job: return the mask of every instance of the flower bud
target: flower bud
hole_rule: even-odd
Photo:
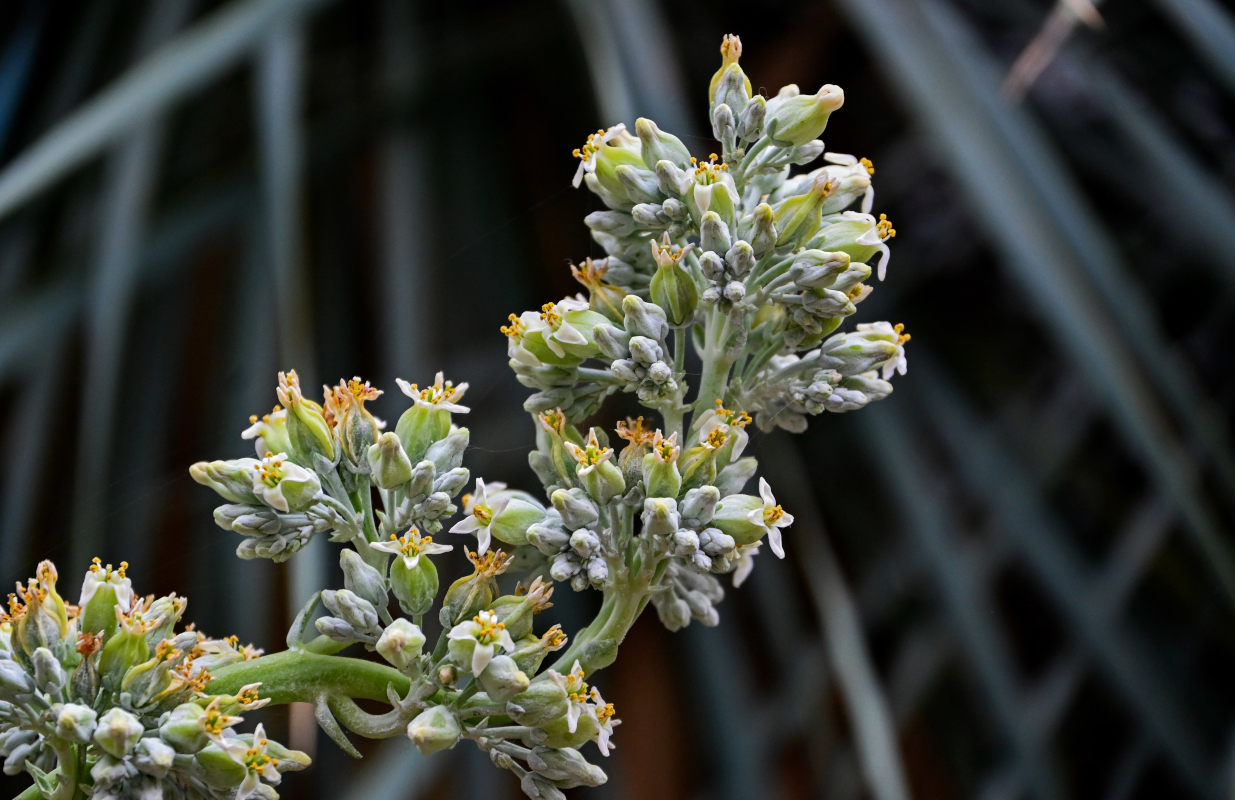
[[[826,84],[814,95],[801,95],[795,85],[784,87],[777,96],[767,101],[766,124],[767,132],[777,144],[793,146],[803,145],[819,137],[825,129],[830,114],[842,106],[844,99],[843,91],[835,85]]]
[[[179,753],[192,753],[198,751],[207,741],[200,719],[206,714],[204,708],[196,703],[183,703],[171,711],[167,718],[159,727],[159,737],[172,745]]]
[[[304,397],[301,390],[298,374],[293,370],[287,373],[280,372],[277,392],[280,402],[288,412],[287,421],[288,437],[292,447],[291,453],[300,464],[309,465],[314,464],[314,456],[320,456],[328,461],[333,461],[335,452],[335,439],[330,425],[325,418],[322,406]]]
[[[659,341],[663,341],[668,333],[668,327],[666,314],[663,308],[658,305],[644,301],[636,295],[629,295],[623,300],[624,320],[624,328],[631,334],[644,336]]]
[[[459,427],[452,430],[446,437],[435,442],[427,449],[424,458],[433,463],[439,473],[443,473],[460,468],[464,452],[470,442],[470,433],[467,427]]]
[[[776,205],[774,211],[776,230],[780,232],[775,243],[779,246],[795,246],[809,239],[820,228],[823,203],[834,190],[834,186],[825,173],[821,173],[814,178],[809,190],[802,194],[789,197]]]
[[[691,618],[690,607],[685,601],[675,596],[668,596],[656,602],[656,608],[659,620],[666,629],[672,632],[679,630],[689,625]]]
[[[644,500],[644,509],[642,514],[643,528],[644,532],[653,536],[666,536],[671,535],[677,531],[680,525],[680,516],[675,499],[668,497],[650,497]]]
[[[397,618],[383,631],[376,644],[377,653],[398,669],[404,670],[418,660],[425,642],[425,637],[420,628],[406,619]]]
[[[411,479],[412,465],[403,449],[397,434],[393,432],[385,432],[380,435],[375,443],[368,447],[366,454],[368,466],[374,482],[382,489],[394,489],[407,483]]]
[[[493,519],[489,529],[492,537],[507,544],[521,546],[528,543],[527,531],[530,526],[542,522],[545,518],[545,510],[538,504],[513,496]]]
[[[580,463],[576,470],[576,474],[588,494],[602,504],[607,503],[613,498],[624,493],[626,486],[624,477],[621,470],[610,460],[605,460],[590,467]]]
[[[649,289],[649,297],[656,305],[665,310],[668,321],[675,326],[680,326],[691,320],[699,300],[699,291],[691,274],[679,262],[670,260],[660,264],[652,278]]]
[[[702,274],[707,280],[715,282],[723,279],[725,275],[725,263],[717,253],[709,250],[706,250],[699,255],[699,262]]]
[[[721,496],[720,492],[716,486],[706,485],[688,491],[679,506],[680,511],[683,519],[693,526],[705,524],[711,520],[715,507]]]
[[[732,271],[733,275],[739,278],[746,275],[755,265],[757,260],[754,254],[752,246],[744,240],[737,240],[724,255],[724,261]]]
[[[676,498],[682,486],[682,477],[677,464],[680,448],[677,444],[677,436],[676,432],[667,439],[662,436],[658,432],[652,444],[652,451],[643,457],[642,466],[642,476],[647,494],[652,497]]]
[[[714,106],[711,111],[711,121],[714,138],[722,143],[724,153],[731,153],[736,149],[737,129],[737,121],[732,108],[723,102]]]
[[[146,661],[149,657],[149,648],[143,627],[140,621],[130,629],[122,620],[113,634],[106,639],[99,658],[99,669],[104,682],[118,689],[128,668]]]
[[[662,207],[670,209],[669,201],[678,202],[676,198],[684,195],[690,190],[694,183],[692,174],[677,164],[667,160],[663,160],[656,163],[655,168],[659,187],[664,194],[671,196],[664,200]],[[670,214],[667,209],[666,214]]]
[[[570,705],[564,687],[545,674],[532,681],[526,690],[512,697],[507,704],[507,712],[512,719],[519,724],[531,727],[540,727],[552,721],[565,717]]]
[[[766,101],[762,95],[755,95],[748,103],[740,118],[737,129],[737,134],[740,139],[747,141],[753,141],[759,138],[763,132],[766,113]]]
[[[257,461],[251,457],[224,461],[198,462],[190,466],[190,476],[196,482],[213,490],[230,503],[254,504],[259,502],[252,489],[252,474]]]
[[[98,720],[92,737],[94,742],[106,752],[117,758],[124,758],[137,743],[143,731],[142,723],[132,714],[118,707],[113,707],[104,713]]]
[[[404,612],[413,615],[423,615],[432,608],[439,586],[439,579],[437,569],[429,558],[420,558],[414,567],[409,569],[402,558],[396,557],[391,564],[389,574],[391,592],[394,594]]]
[[[763,509],[764,504],[760,497],[744,494],[736,494],[724,497],[717,505],[711,523],[722,532],[732,537],[737,545],[748,545],[760,540],[767,532],[767,527],[750,519],[751,512]]]
[[[135,749],[133,760],[134,765],[143,773],[160,779],[169,772],[174,762],[175,750],[166,743],[157,738],[149,737],[140,740]]]
[[[733,97],[749,98],[751,91],[750,81],[742,71],[738,63],[742,50],[740,38],[732,34],[728,34],[723,37],[720,49],[722,56],[722,65],[712,77],[709,86],[709,100],[711,104],[722,103],[731,103]]]
[[[578,750],[572,747],[562,748],[552,748],[536,746],[528,758],[528,763],[537,773],[553,781],[561,788],[573,788],[579,786],[598,786],[607,782],[607,777],[602,769],[589,763]]]
[[[72,703],[68,703],[59,707],[56,711],[56,733],[59,737],[78,744],[84,744],[90,741],[97,723],[97,712],[88,706]]]
[[[129,761],[115,758],[104,753],[90,769],[90,775],[96,787],[94,798],[103,793],[97,790],[107,787],[111,787],[135,776],[137,772],[135,768]],[[17,774],[8,770],[11,757],[5,763],[5,771],[9,774]]]
[[[422,712],[408,724],[407,735],[423,755],[428,755],[454,746],[462,736],[462,730],[453,713],[447,707],[438,705],[430,708]]]
[[[508,655],[496,655],[489,662],[479,676],[480,683],[486,693],[496,702],[504,702],[527,689],[530,683],[527,675],[519,669],[514,660]]]
[[[331,613],[342,619],[357,631],[365,633],[375,632],[379,628],[378,615],[373,604],[348,589],[341,590],[324,590],[321,594],[322,602]]]
[[[215,789],[231,789],[238,786],[244,779],[247,773],[246,767],[240,763],[228,752],[216,744],[211,743],[196,753],[195,759],[200,770],[201,776],[208,785]]]
[[[39,691],[49,694],[54,694],[58,692],[64,687],[67,677],[59,661],[47,647],[39,647],[32,653],[31,658],[34,673],[35,683]]]
[[[723,253],[729,250],[731,243],[730,231],[728,226],[715,211],[709,211],[704,214],[700,225],[701,247],[705,250],[717,253]]]
[[[655,203],[662,199],[657,173],[650,169],[628,165],[619,165],[615,171],[616,177],[630,205],[642,203]]]
[[[369,564],[355,551],[349,548],[345,548],[340,551],[339,561],[344,577],[344,582],[347,589],[375,606],[383,606],[388,600],[386,585],[381,572]]]
[[[0,698],[11,699],[18,695],[34,693],[35,685],[31,677],[22,666],[10,659],[0,659]]]
[[[663,159],[681,165],[688,163],[690,158],[690,152],[677,137],[664,132],[651,120],[644,118],[638,118],[635,123],[636,133],[640,141],[642,160],[646,165],[654,165]]]
[[[752,212],[750,233],[747,237],[751,245],[753,253],[756,258],[761,258],[776,246],[778,238],[777,228],[775,222],[775,214],[771,206],[762,201]]]
[[[625,354],[629,337],[628,333],[612,325],[598,325],[594,330],[594,336],[598,349],[602,355],[611,360],[622,358]]]
[[[672,222],[664,211],[661,204],[638,204],[632,208],[631,214],[634,220],[645,228],[660,229],[668,227]]]

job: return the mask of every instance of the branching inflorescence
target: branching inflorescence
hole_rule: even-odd
[[[326,389],[322,405],[305,397],[296,373],[279,373],[278,405],[245,431],[260,457],[194,464],[190,474],[227,501],[214,512],[217,525],[243,535],[238,556],[285,561],[320,533],[339,543],[344,588],[315,593],[293,624],[286,651],[265,656],[192,632],[173,634],[183,598],[135,599],[123,572],[92,566],[78,607],[60,601],[50,563],[20,593],[0,630],[0,743],[7,773],[27,769],[45,796],[159,796],[163,785],[191,797],[274,797],[279,772],[308,760],[256,734],[234,734],[239,713],[269,702],[312,701],[323,729],[347,752],[357,753],[344,731],[371,738],[406,735],[426,754],[469,739],[517,776],[529,797],[557,798],[564,788],[602,783],[606,775],[578,750],[591,741],[607,756],[617,719],[589,678],[614,661],[625,634],[650,602],[667,628],[717,623],[723,573],[740,585],[763,545],[784,558],[782,532],[792,521],[762,477],[747,455],[748,425],[802,431],[811,415],[852,411],[890,394],[892,374],[906,370],[902,327],[878,321],[835,332],[886,271],[891,223],[871,215],[873,167],[867,159],[827,152],[819,137],[844,94],[832,84],[808,95],[789,85],[770,100],[754,94],[738,62],[741,42],[729,35],[709,89],[710,119],[720,152],[699,158],[648,119],[595,132],[579,150],[575,185],[585,184],[606,206],[584,220],[607,255],[571,267],[586,292],[514,316],[505,327],[511,366],[527,388],[538,443],[529,458],[544,494],[514,490],[496,481],[472,480],[462,463],[470,433],[455,423],[468,384],[397,384],[411,402],[390,431],[364,407],[383,393],[357,378]],[[558,583],[603,594],[597,618],[568,639],[560,627],[535,624]],[[434,557],[455,545],[463,541],[474,570],[441,592]],[[608,396],[632,392],[648,414],[590,427]],[[389,702],[382,715],[362,710],[357,698]],[[353,645],[378,654],[382,661],[339,654]],[[793,168],[823,157],[823,166],[795,174]],[[429,648],[426,629],[441,631]]]

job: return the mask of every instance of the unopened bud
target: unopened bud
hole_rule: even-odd
[[[132,714],[118,707],[112,707],[98,719],[92,738],[99,747],[116,758],[122,758],[129,753],[139,740],[143,731],[142,723]]]
[[[425,636],[419,627],[405,619],[399,617],[383,631],[376,644],[376,651],[397,669],[404,670],[418,659],[425,642]]]
[[[428,755],[454,746],[462,736],[462,730],[453,713],[447,707],[438,705],[423,711],[408,724],[407,734],[422,754]]]

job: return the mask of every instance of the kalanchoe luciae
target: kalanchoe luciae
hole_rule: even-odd
[[[358,377],[325,387],[321,403],[306,397],[296,371],[280,372],[273,411],[251,419],[241,438],[254,441],[257,456],[193,464],[191,478],[221,495],[214,521],[241,537],[238,556],[284,561],[321,533],[341,545],[342,588],[325,588],[311,596],[288,634],[289,651],[266,656],[235,641],[177,630],[184,598],[135,596],[125,566],[90,566],[76,607],[63,602],[49,561],[12,598],[0,626],[0,729],[6,766],[24,764],[45,796],[119,797],[167,787],[192,798],[275,797],[281,772],[305,766],[308,758],[267,738],[262,724],[250,735],[235,732],[244,715],[269,702],[311,701],[327,735],[352,752],[345,730],[373,738],[406,735],[425,754],[471,740],[534,797],[560,797],[562,788],[603,783],[606,775],[579,750],[592,741],[607,756],[618,719],[587,678],[614,661],[626,633],[650,601],[666,627],[718,623],[724,573],[738,586],[750,573],[763,543],[784,558],[783,532],[792,522],[748,451],[748,423],[800,432],[815,415],[852,411],[888,396],[906,364],[903,326],[875,321],[840,330],[886,272],[894,229],[885,214],[873,215],[873,165],[868,159],[827,151],[818,138],[845,97],[835,85],[807,95],[791,84],[769,98],[757,93],[740,64],[741,40],[726,35],[708,91],[708,117],[719,146],[693,155],[685,142],[646,119],[599,129],[578,149],[574,184],[592,191],[604,206],[584,219],[603,256],[586,258],[570,268],[587,293],[510,315],[504,327],[511,368],[526,387],[537,445],[528,458],[544,489],[536,495],[477,478],[474,492],[459,498],[472,476],[462,464],[471,434],[455,424],[467,386],[437,377],[425,387],[398,379],[404,405],[391,432],[368,408],[383,392]],[[597,619],[568,639],[559,625],[537,626],[557,582],[603,593]],[[472,572],[453,581],[440,598],[436,556],[452,548],[433,539],[443,531],[476,537]],[[648,412],[617,424],[594,418],[610,394],[631,392]],[[443,633],[430,644],[421,625],[434,607]],[[389,712],[371,715],[353,700],[389,702]],[[625,441],[619,453],[609,444],[607,430]],[[745,491],[758,475],[758,495]]]

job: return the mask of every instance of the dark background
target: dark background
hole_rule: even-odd
[[[911,367],[891,398],[856,415],[819,417],[804,436],[759,438],[767,476],[798,522],[786,536],[787,561],[762,558],[750,582],[723,602],[721,627],[667,635],[650,616],[633,629],[617,665],[596,681],[622,717],[608,785],[578,797],[709,798],[928,798],[1219,798],[1231,793],[1235,698],[1235,454],[1230,445],[1235,225],[1232,93],[1235,89],[1235,23],[1214,0],[1129,0],[1101,5],[1102,28],[1044,0],[837,0],[833,2],[378,2],[85,0],[5,4],[0,19],[0,578],[12,582],[50,556],[71,586],[92,556],[128,561],[138,591],[187,594],[198,627],[277,650],[293,609],[316,587],[340,583],[328,546],[281,566],[236,560],[234,537],[212,526],[212,494],[188,480],[190,462],[250,454],[238,431],[274,402],[275,370],[295,366],[310,386],[360,374],[397,395],[394,376],[425,382],[439,369],[470,384],[473,474],[532,487],[524,456],[534,438],[497,329],[510,314],[575,291],[566,264],[599,253],[581,220],[599,201],[570,187],[573,149],[595,128],[648,115],[706,156],[706,89],[723,33],[742,35],[744,67],[757,89],[839,83],[847,97],[825,134],[830,150],[873,158],[877,206],[897,224],[889,273],[856,320],[906,323]],[[312,770],[284,781],[285,798],[517,797],[517,787],[469,746],[425,760],[404,740],[366,746],[367,759],[354,763],[323,739]],[[309,748],[303,717],[276,708],[262,717],[274,734]],[[573,630],[593,600],[561,587],[555,614]],[[402,405],[386,396],[374,410],[393,418]]]

